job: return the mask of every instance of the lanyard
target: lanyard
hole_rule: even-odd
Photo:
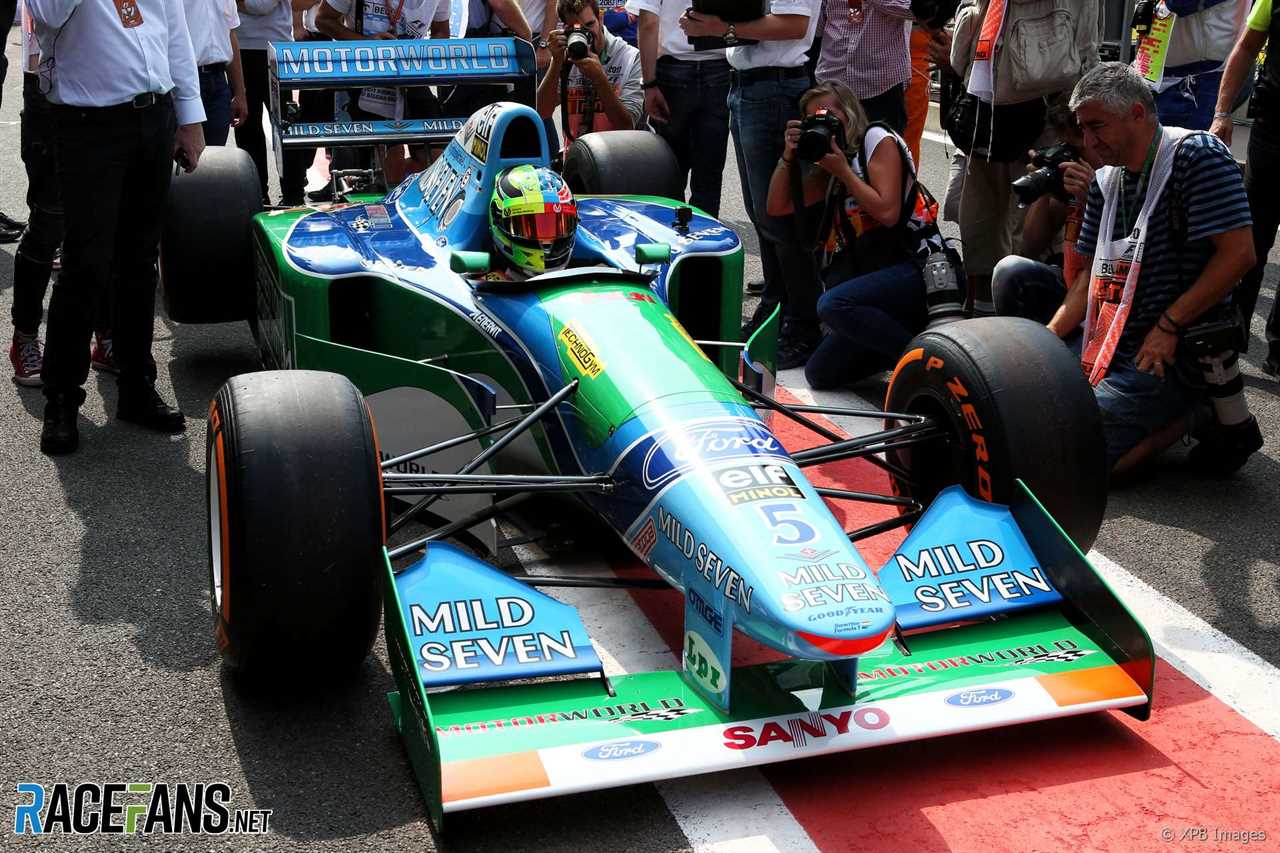
[[[394,34],[395,29],[403,10],[405,0],[399,0],[399,1],[393,14],[388,5],[386,10],[389,24],[388,31]]]
[[[1144,192],[1150,176],[1150,172],[1163,135],[1163,130],[1161,126],[1157,125],[1147,152],[1135,192],[1135,202],[1141,207],[1144,200]],[[1130,234],[1129,217],[1129,202],[1127,192],[1127,180],[1128,170],[1124,169],[1121,174],[1121,191],[1120,206],[1121,222],[1126,240]]]

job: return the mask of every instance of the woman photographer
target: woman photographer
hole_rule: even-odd
[[[846,85],[827,81],[805,92],[799,104],[810,125],[818,114],[834,117],[843,133],[831,136],[830,150],[815,161],[799,182],[805,210],[823,204],[818,234],[822,255],[822,276],[829,289],[818,301],[819,320],[830,330],[806,365],[806,378],[812,388],[840,387],[893,367],[912,337],[927,326],[928,312],[922,267],[929,254],[945,250],[936,222],[937,204],[918,183],[903,139],[882,125],[870,126],[856,97]],[[803,122],[791,121],[786,129],[783,155],[772,175],[768,197],[768,213],[779,217],[795,212],[792,170],[798,167]]]

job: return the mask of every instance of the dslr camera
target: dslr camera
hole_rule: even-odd
[[[585,59],[595,48],[594,35],[592,31],[579,23],[566,27],[566,54],[570,60],[577,62]]]
[[[1052,194],[1061,201],[1069,201],[1071,197],[1065,188],[1063,173],[1058,166],[1079,159],[1079,152],[1069,144],[1062,143],[1035,151],[1031,163],[1037,170],[1016,179],[1011,185],[1020,207],[1026,207],[1047,194]]]
[[[832,140],[836,141],[839,150],[846,151],[843,123],[832,113],[824,108],[804,118],[801,124],[801,135],[797,148],[797,156],[804,162],[815,163],[832,152]]]

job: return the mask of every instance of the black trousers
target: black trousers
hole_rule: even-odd
[[[89,344],[95,303],[116,279],[113,354],[121,371],[118,384],[131,388],[155,381],[156,369],[151,355],[157,274],[156,263],[166,198],[174,167],[172,159],[176,121],[172,100],[166,96],[150,107],[136,109],[131,106],[102,108],[54,107],[58,182],[63,202],[65,229],[61,272],[51,297],[42,375],[46,398],[69,396],[77,403],[83,400],[82,386],[89,372]]]
[[[263,198],[268,199],[267,179],[268,175],[267,145],[262,126],[262,112],[269,102],[267,50],[241,49],[240,54],[245,85],[248,119],[234,130],[236,146],[248,152],[257,168]],[[284,153],[282,172],[280,178],[282,199],[289,204],[302,203],[306,182],[306,171],[315,155],[315,148],[289,149]]]
[[[28,224],[19,241],[15,255],[12,319],[15,330],[35,334],[43,316],[43,302],[51,275],[52,263],[63,237],[63,213],[56,169],[54,117],[54,108],[39,90],[38,76],[24,73],[23,100],[20,128],[20,150],[27,177]]]
[[[1267,264],[1267,257],[1274,244],[1280,221],[1280,115],[1269,121],[1262,117],[1255,122],[1250,134],[1245,172],[1245,184],[1253,220],[1253,239],[1257,263],[1242,280],[1237,289],[1235,300],[1248,329],[1255,308]],[[1264,333],[1271,353],[1280,357],[1280,295],[1272,303]]]
[[[3,31],[7,34],[15,17],[17,6],[17,0],[0,0],[0,22],[3,26]],[[8,68],[8,62],[3,50],[0,50],[0,103],[2,103],[4,86]]]
[[[880,121],[887,124],[900,135],[904,133],[908,119],[905,98],[905,84],[897,84],[879,95],[859,101],[870,122]]]

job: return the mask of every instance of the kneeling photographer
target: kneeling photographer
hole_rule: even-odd
[[[931,322],[960,316],[961,297],[957,259],[948,253],[936,223],[937,203],[918,181],[904,141],[886,125],[869,124],[854,92],[842,83],[826,82],[807,91],[799,101],[805,120],[788,122],[784,151],[769,186],[768,212],[775,217],[793,213],[800,198],[808,216],[820,204],[818,236],[823,243],[822,276],[829,289],[818,301],[819,320],[830,330],[806,365],[806,379],[814,389],[847,385],[893,366],[911,339]],[[796,171],[802,162],[811,164],[802,178]]]
[[[1051,104],[1046,119],[1059,141],[1050,147],[1030,152],[1031,170],[1013,182],[1011,189],[1019,205],[1027,209],[1021,239],[1020,254],[1006,256],[996,265],[992,274],[993,301],[997,315],[1025,317],[1047,325],[1066,295],[1069,283],[1074,282],[1082,270],[1083,258],[1075,247],[1088,193],[1097,168],[1103,164],[1086,144],[1064,97]],[[1059,236],[1061,240],[1061,253],[1053,251]]]
[[[1084,321],[1081,360],[1101,410],[1109,463],[1114,473],[1126,471],[1167,447],[1189,430],[1200,439],[1189,457],[1194,468],[1216,475],[1236,470],[1263,444],[1256,420],[1248,412],[1237,362],[1238,322],[1227,301],[1238,281],[1254,264],[1250,214],[1239,168],[1227,146],[1208,133],[1160,127],[1151,90],[1132,67],[1108,62],[1089,70],[1075,87],[1070,103],[1086,140],[1103,164],[1091,186],[1077,248],[1087,259],[1089,274],[1078,277],[1048,327],[1064,339]]]
[[[550,33],[547,42],[552,61],[537,90],[537,111],[546,120],[552,119],[557,109],[561,109],[565,148],[577,137],[595,131],[633,129],[642,119],[644,104],[642,68],[638,50],[604,28],[596,0],[558,0],[557,13],[564,27]]]

